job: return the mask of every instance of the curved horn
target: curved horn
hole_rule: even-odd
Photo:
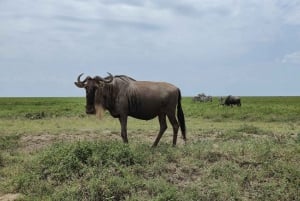
[[[109,83],[113,81],[113,75],[109,73],[108,72],[109,76],[110,77],[103,78],[99,76],[95,76],[94,79],[99,82]]]
[[[105,78],[106,82],[107,83],[108,83],[112,82],[114,78],[112,74],[108,72],[107,72],[109,76],[110,77]]]
[[[89,79],[92,79],[90,78],[92,77],[88,76],[82,81],[80,81],[80,79],[83,74],[82,72],[77,78],[77,82],[74,82],[74,83],[77,87],[82,88],[85,86],[85,82]]]
[[[77,82],[80,83],[82,82],[80,80],[81,76],[85,73],[81,73],[77,78]]]

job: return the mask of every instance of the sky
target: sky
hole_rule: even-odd
[[[138,80],[163,81],[171,83],[180,88],[183,96],[192,96],[202,93],[214,96],[236,95],[241,96],[300,96],[300,0],[58,0],[0,0],[0,97],[70,97],[85,96],[84,90],[76,87],[74,82],[80,73],[91,76],[98,75],[104,77],[109,72],[115,75],[125,74]]]

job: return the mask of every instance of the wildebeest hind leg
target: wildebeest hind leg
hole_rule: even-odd
[[[156,138],[156,139],[153,144],[152,147],[156,147],[160,140],[163,134],[167,128],[166,117],[166,115],[164,114],[162,114],[157,117],[159,117],[160,129],[160,130]]]
[[[168,118],[173,128],[173,146],[175,146],[177,142],[177,138],[179,127],[178,121],[176,119],[175,114],[171,114],[173,115],[168,115]]]
[[[127,116],[121,116],[119,119],[121,126],[121,136],[123,140],[124,143],[128,143],[127,132]]]

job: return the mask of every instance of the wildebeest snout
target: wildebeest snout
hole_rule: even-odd
[[[96,114],[96,111],[94,106],[92,105],[87,105],[86,108],[86,113],[89,114]]]

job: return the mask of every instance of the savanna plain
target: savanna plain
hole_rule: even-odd
[[[128,132],[129,144],[123,144],[120,134],[120,127],[118,119],[113,119],[107,112],[101,120],[85,114],[85,98],[0,98],[0,200],[129,200],[133,201],[150,200],[160,201],[233,200],[300,200],[300,97],[242,97],[242,107],[220,106],[216,97],[209,103],[192,102],[192,97],[184,97],[182,103],[187,129],[187,143],[182,142],[180,131],[176,147],[172,147],[172,129],[170,125],[156,148],[150,148],[159,130],[158,119],[145,121],[128,118]]]

